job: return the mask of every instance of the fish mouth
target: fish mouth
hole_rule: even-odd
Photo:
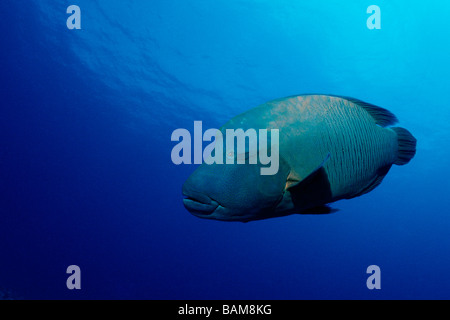
[[[202,193],[190,190],[189,189],[189,193],[183,191],[183,203],[186,209],[192,214],[197,217],[205,219],[210,219],[224,221],[234,221],[247,222],[252,220],[251,217],[246,216],[237,214],[231,216],[230,214],[225,207],[224,207],[216,201]]]
[[[183,203],[186,209],[193,214],[200,217],[206,217],[211,215],[219,206],[218,202],[205,195],[201,193],[195,192],[190,192],[189,195],[183,193],[184,196]]]

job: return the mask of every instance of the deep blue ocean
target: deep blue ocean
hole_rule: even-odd
[[[37,1],[0,1],[0,108],[0,287],[14,297],[26,299],[450,299],[450,198],[449,149],[450,1],[390,1],[216,0],[180,0],[124,1],[111,0]],[[193,131],[194,120],[202,120],[204,129],[219,127],[233,117],[268,100],[304,93],[326,93],[354,97],[389,109],[418,140],[416,157],[406,166],[393,166],[381,185],[367,195],[331,205],[340,211],[324,215],[295,215],[246,223],[207,220],[194,217],[183,207],[181,185],[198,165],[176,165],[171,162],[172,132],[179,127]],[[68,290],[66,267],[77,264],[81,271],[81,289]],[[366,268],[375,264],[381,269],[381,289],[368,290]],[[76,4],[81,10],[81,29],[67,28],[67,6]],[[381,29],[368,29],[369,5],[379,6]]]

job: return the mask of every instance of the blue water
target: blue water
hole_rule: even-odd
[[[448,23],[449,1],[323,1],[276,0],[156,1],[79,0],[26,2],[2,0],[0,4],[0,99],[0,286],[25,299],[348,299],[450,298],[450,246],[449,147],[450,29]],[[179,127],[193,130],[193,120],[201,120],[205,129],[218,127],[237,114],[272,99],[308,92],[351,96],[389,109],[418,140],[417,155],[406,167],[394,166],[378,189],[362,197],[333,204],[341,211],[328,215],[297,215],[247,223],[230,223],[198,219],[185,210],[182,203],[181,186],[197,165],[174,165],[171,160],[171,132]],[[77,264],[81,270],[81,290],[66,289],[66,267]],[[66,8],[73,3],[81,8],[81,30],[68,30]],[[381,30],[368,30],[366,8],[373,3],[381,8]],[[366,286],[368,265],[379,265],[381,272],[381,290],[369,290]]]

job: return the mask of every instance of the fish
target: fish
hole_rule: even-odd
[[[183,202],[186,209],[196,217],[208,219],[246,222],[297,214],[328,214],[338,211],[328,205],[342,199],[351,199],[368,193],[380,185],[392,165],[405,165],[415,156],[417,141],[409,131],[401,127],[393,127],[398,121],[396,116],[386,109],[351,97],[321,94],[303,94],[270,101],[232,118],[219,129],[222,135],[226,135],[227,129],[255,129],[278,130],[277,146],[279,166],[276,174],[262,175],[260,171],[262,163],[224,163],[202,163],[188,178],[182,186]],[[248,147],[247,154],[240,154],[234,150],[224,150],[225,156],[248,157]],[[271,146],[265,152],[271,152]]]

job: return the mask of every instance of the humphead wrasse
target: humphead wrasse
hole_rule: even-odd
[[[260,173],[261,164],[239,163],[230,164],[204,163],[196,169],[183,185],[184,205],[194,215],[202,218],[244,222],[288,215],[295,213],[329,213],[335,211],[326,205],[341,199],[350,199],[368,193],[380,184],[393,164],[404,165],[414,157],[416,149],[416,140],[407,129],[396,127],[389,127],[397,122],[397,118],[387,110],[353,98],[327,95],[301,95],[271,101],[257,107],[237,116],[225,124],[219,131],[225,133],[227,129],[278,129],[279,135],[278,149],[279,153],[279,166],[276,174],[264,175]]]

